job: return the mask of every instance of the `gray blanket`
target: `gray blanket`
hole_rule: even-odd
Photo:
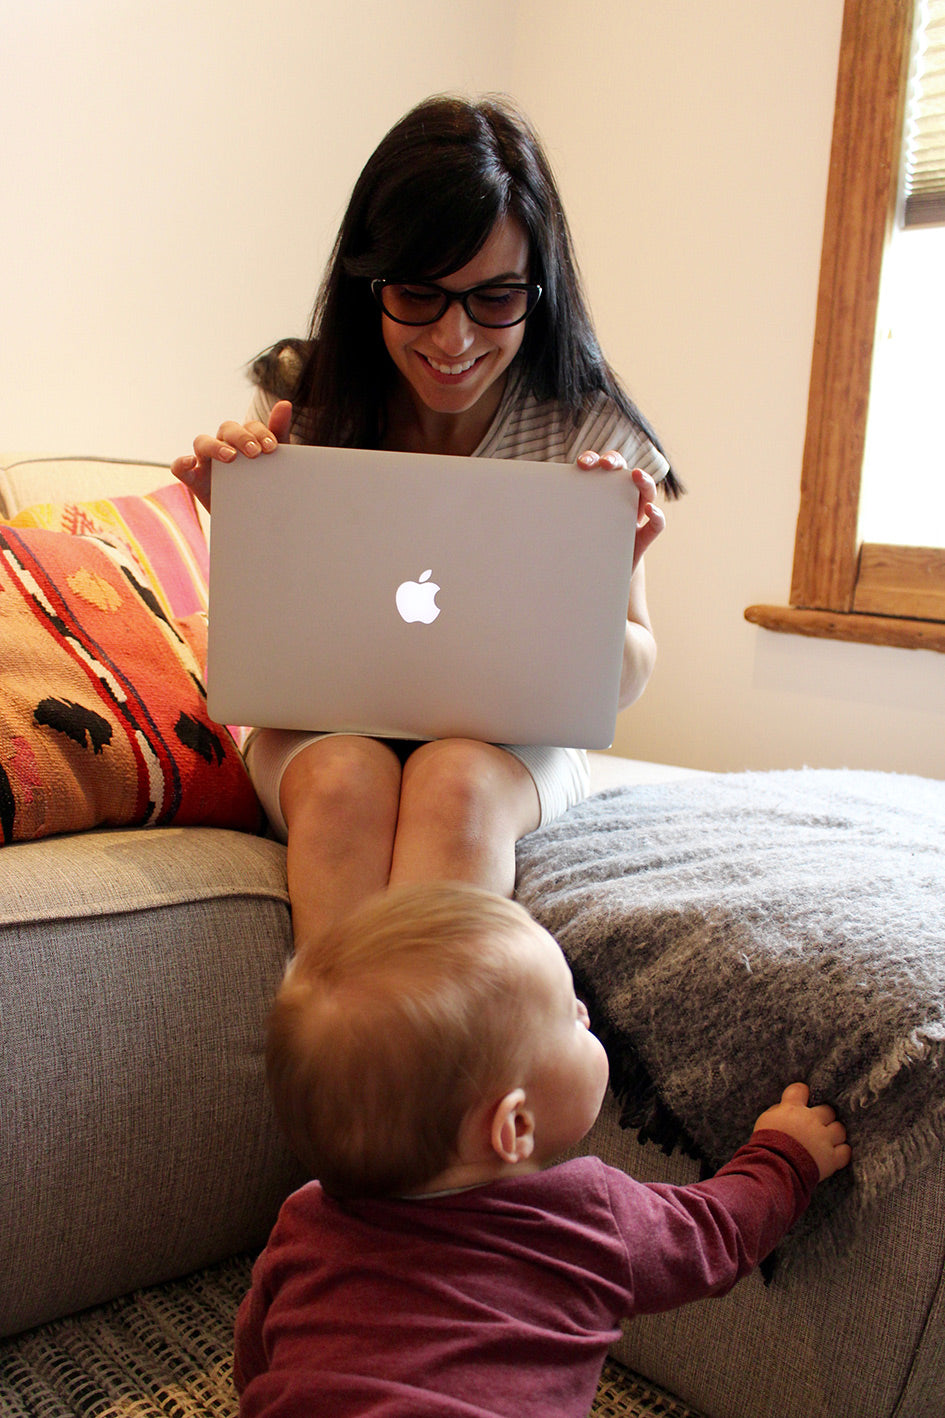
[[[781,1250],[784,1262],[841,1248],[876,1201],[931,1158],[945,1136],[945,783],[890,773],[807,771],[717,775],[601,793],[519,843],[517,895],[562,944],[611,1059],[613,1086],[623,1106],[623,1122],[667,1148],[682,1147],[714,1169],[748,1136],[753,1120],[794,1078],[809,1081],[815,1100],[831,1100],[847,1126],[854,1164],[818,1189],[810,1210]]]

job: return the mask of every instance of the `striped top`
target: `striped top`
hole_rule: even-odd
[[[660,482],[668,470],[668,462],[644,433],[638,430],[605,393],[597,393],[583,420],[575,424],[567,409],[553,401],[541,402],[530,396],[523,399],[517,394],[517,381],[509,380],[495,418],[472,456],[545,462],[573,463],[581,453],[592,450],[598,453],[614,450],[622,454],[630,468],[639,467]],[[257,419],[266,423],[277,397],[256,388],[246,419]],[[293,434],[292,442],[301,441]]]

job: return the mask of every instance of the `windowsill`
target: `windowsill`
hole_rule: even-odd
[[[945,622],[857,613],[849,613],[754,604],[745,610],[745,618],[750,622],[771,631],[889,646],[945,652]]]

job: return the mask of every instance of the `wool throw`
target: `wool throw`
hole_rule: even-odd
[[[715,1170],[749,1134],[754,1120],[796,1078],[810,1083],[813,1101],[830,1101],[845,1124],[853,1151],[852,1165],[818,1188],[808,1212],[782,1249],[782,1264],[842,1250],[875,1204],[936,1154],[945,1136],[945,783],[907,775],[840,770],[801,770],[700,776],[669,783],[615,789],[593,797],[518,844],[517,896],[562,945],[611,1060],[612,1084],[623,1108],[622,1123],[670,1151],[679,1147]]]

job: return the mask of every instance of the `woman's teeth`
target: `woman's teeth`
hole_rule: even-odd
[[[474,365],[477,361],[478,357],[472,358],[464,362],[456,364],[443,364],[439,363],[428,356],[424,356],[434,370],[440,373],[448,375],[457,375],[463,373]]]

